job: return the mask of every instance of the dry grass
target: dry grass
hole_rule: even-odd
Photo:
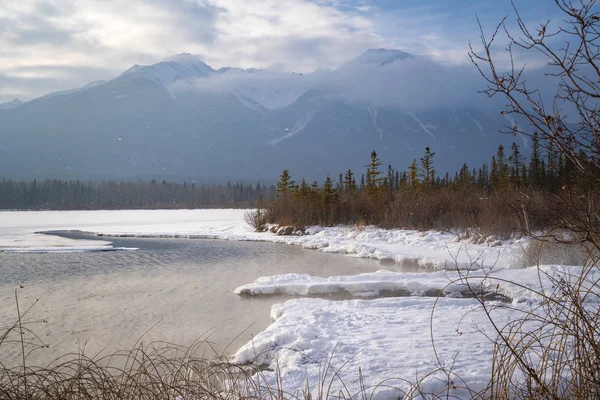
[[[600,242],[596,240],[584,244],[551,243],[533,244],[525,256],[540,260],[557,257],[574,260],[577,264],[585,254],[584,265],[579,274],[571,275],[567,273],[547,274],[539,270],[540,290],[527,288],[518,282],[495,278],[491,272],[476,275],[465,273],[457,280],[467,286],[485,314],[492,327],[492,332],[485,333],[494,347],[491,378],[484,390],[472,394],[471,398],[492,399],[581,399],[600,398],[600,260],[598,253]],[[485,280],[489,284],[511,284],[529,291],[533,300],[526,303],[512,304],[485,301],[481,293],[481,283]],[[511,319],[498,318],[497,310],[510,310]],[[543,247],[547,247],[547,255],[541,256]]]

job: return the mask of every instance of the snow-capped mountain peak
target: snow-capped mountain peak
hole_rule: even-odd
[[[216,71],[195,56],[187,53],[183,53],[168,58],[158,63],[148,66],[135,65],[121,75],[136,74],[167,87],[179,80],[189,81],[208,76]]]
[[[360,64],[377,65],[381,66],[392,63],[398,60],[402,60],[414,57],[413,55],[399,50],[381,49],[369,49],[357,58],[350,63],[353,64]]]

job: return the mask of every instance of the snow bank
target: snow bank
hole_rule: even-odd
[[[322,381],[326,388],[332,382],[332,394],[342,390],[347,398],[358,393],[363,378],[368,397],[388,399],[398,398],[399,392],[388,387],[407,389],[407,385],[403,380],[414,382],[424,377],[422,388],[426,391],[436,392],[445,386],[442,374],[426,376],[441,366],[452,369],[474,389],[481,389],[490,377],[493,346],[478,329],[491,332],[485,316],[476,309],[476,300],[440,298],[432,317],[435,298],[408,297],[367,300],[330,301],[319,299],[295,299],[272,307],[273,324],[236,352],[233,361],[237,364],[253,363],[269,368],[261,376],[273,387],[277,387],[277,375],[274,371],[279,369],[284,390],[291,392],[304,387],[306,380],[315,392]],[[457,389],[452,395],[468,399],[468,393]],[[432,343],[436,345],[436,356]]]
[[[555,266],[531,267],[519,270],[512,270],[446,271],[419,273],[380,271],[355,275],[323,277],[318,277],[305,274],[285,274],[259,278],[253,283],[240,286],[233,292],[239,295],[266,295],[281,294],[297,296],[327,296],[341,294],[354,297],[405,296],[444,296],[455,297],[472,296],[472,291],[489,295],[506,297],[513,300],[515,304],[529,300],[536,300],[540,298],[540,293],[553,290],[552,281],[556,282],[575,279],[581,275],[582,267]],[[600,278],[600,274],[594,271],[588,278],[588,282],[593,282]]]
[[[482,267],[520,267],[522,250],[525,240],[515,240],[485,244],[475,244],[458,241],[453,234],[429,231],[423,232],[408,230],[387,230],[371,227],[359,230],[347,227],[320,228],[314,227],[308,229],[309,236],[278,236],[270,232],[256,233],[245,223],[243,217],[245,210],[231,210],[164,210],[84,211],[0,212],[0,248],[36,248],[98,246],[98,241],[89,242],[77,241],[57,237],[53,243],[47,236],[34,234],[35,232],[59,230],[71,230],[97,234],[104,237],[118,236],[201,238],[266,241],[297,245],[305,248],[399,263],[404,265],[426,267],[436,269],[455,268],[457,264],[461,269],[478,269]]]

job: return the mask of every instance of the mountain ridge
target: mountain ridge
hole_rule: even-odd
[[[317,180],[350,169],[360,173],[373,149],[377,150],[383,163],[402,169],[421,156],[426,145],[436,152],[436,166],[440,172],[457,170],[464,162],[476,167],[491,157],[499,143],[509,146],[512,139],[495,134],[507,122],[490,108],[464,106],[450,97],[442,105],[423,99],[416,101],[426,88],[413,75],[429,62],[401,51],[379,50],[365,52],[355,60],[336,70],[307,74],[230,68],[215,70],[196,56],[181,54],[148,66],[134,66],[114,79],[39,98],[0,113],[0,169],[7,177],[22,178],[134,179],[141,176],[209,176],[215,178],[276,179],[282,169],[287,168],[295,175]],[[435,86],[427,96],[446,99]],[[457,79],[439,79],[452,85]],[[431,79],[425,78],[422,83],[431,86]]]

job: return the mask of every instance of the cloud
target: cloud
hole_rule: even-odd
[[[313,93],[330,100],[347,102],[361,106],[368,105],[375,108],[390,107],[411,111],[438,109],[483,108],[489,110],[491,106],[499,110],[503,107],[499,97],[494,101],[487,100],[485,95],[478,92],[485,88],[485,82],[473,67],[464,65],[452,65],[442,64],[428,57],[415,57],[396,61],[385,65],[349,63],[336,70],[322,71],[306,75],[268,71],[253,71],[232,70],[196,80],[191,87],[187,82],[176,85],[175,90],[195,90],[211,93],[233,93],[243,101],[249,99],[267,108],[276,109],[289,105],[310,89],[316,89]]]
[[[21,69],[30,66],[41,72],[45,66],[88,67],[96,73],[91,80],[107,79],[135,64],[152,64],[175,53],[188,52],[200,55],[206,62],[215,67],[232,66],[264,68],[277,62],[286,70],[304,72],[319,68],[336,66],[371,46],[386,44],[383,39],[372,34],[369,19],[342,12],[332,5],[312,3],[302,0],[246,0],[140,0],[54,0],[42,1],[28,0],[21,2],[4,2],[0,7],[0,71],[7,77],[23,76]],[[56,86],[43,85],[36,90],[35,79],[21,87],[25,98],[43,95],[45,90],[67,89],[67,85],[83,86],[91,74],[81,75],[78,80],[70,73],[53,68],[43,76],[55,74]],[[23,79],[15,80],[13,85],[24,85]],[[4,90],[0,95],[0,102],[7,100]]]
[[[298,72],[308,72],[322,68],[335,68],[369,48],[398,48],[415,54],[431,56],[446,63],[465,64],[468,41],[477,38],[476,11],[487,17],[485,22],[497,20],[510,11],[510,2],[483,2],[467,0],[459,7],[440,0],[425,3],[419,0],[284,0],[52,0],[3,1],[0,7],[0,72],[7,77],[21,77],[12,81],[11,86],[19,85],[23,97],[30,98],[55,90],[85,85],[90,80],[109,79],[134,64],[149,65],[174,54],[186,52],[196,54],[213,67],[231,66],[265,68],[277,63],[281,69]],[[25,81],[21,69],[31,67],[45,77],[54,76],[56,81],[36,88],[35,79]],[[0,101],[11,100],[3,89],[0,93]],[[75,75],[78,67],[81,71],[87,67],[93,72]],[[64,72],[58,68],[42,71],[49,66],[65,66]],[[530,0],[532,4],[544,0]]]

